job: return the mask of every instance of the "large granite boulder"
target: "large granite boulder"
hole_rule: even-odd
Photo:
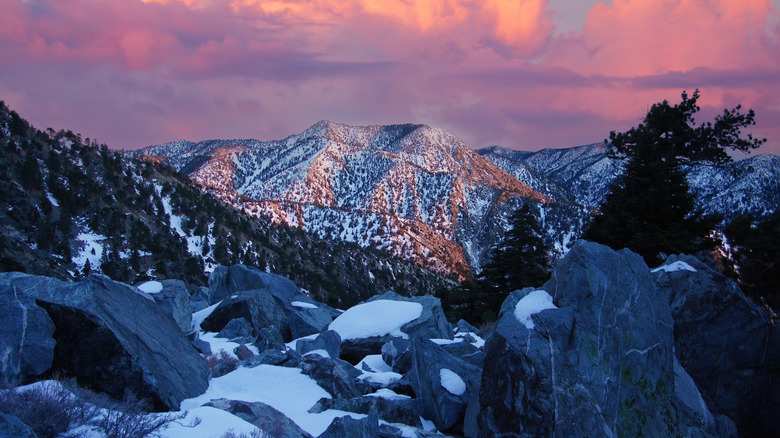
[[[160,281],[151,281],[135,285],[142,291],[152,297],[157,304],[163,311],[171,316],[184,333],[188,333],[192,331],[191,322],[193,310],[189,293],[184,282],[180,280],[172,279]]]
[[[480,399],[482,410],[479,416],[480,436],[511,434],[516,436],[718,436],[718,426],[683,368],[675,365],[672,313],[665,298],[656,288],[649,269],[641,257],[626,250],[616,252],[602,245],[579,240],[559,264],[542,290],[526,289],[512,293],[502,305],[499,318],[486,342]]]
[[[660,290],[669,300],[674,320],[675,349],[681,364],[692,377],[712,412],[726,415],[735,422],[741,434],[745,436],[780,436],[780,395],[780,326],[771,323],[761,309],[746,298],[735,283],[692,256],[672,256],[659,268],[653,270],[653,279]]]
[[[7,284],[0,284],[0,388],[10,388],[27,382],[29,378],[37,376],[47,371],[51,366],[53,361],[55,345],[54,335],[55,327],[48,315],[40,306],[36,305],[34,299],[26,295],[24,291],[19,289],[15,286]]]
[[[66,282],[51,278],[17,273],[0,274],[0,288],[10,288],[31,298],[46,312],[56,328],[53,335],[56,345],[50,370],[66,376],[76,377],[80,385],[99,390],[121,399],[130,391],[140,398],[148,399],[156,410],[178,409],[180,401],[202,394],[208,386],[208,370],[201,357],[170,316],[164,313],[153,300],[133,287],[114,281],[104,276],[94,275],[76,282]]]
[[[217,332],[222,330],[229,321],[235,318],[243,317],[252,324],[254,331],[253,335],[257,336],[262,328],[273,327],[277,329],[286,341],[318,333],[324,330],[338,312],[323,304],[315,301],[305,294],[291,281],[284,277],[267,273],[258,269],[241,265],[235,265],[228,267],[218,266],[209,279],[209,300],[212,304],[221,303],[201,325],[204,330]]]
[[[394,338],[409,339],[414,337],[446,339],[452,340],[453,336],[452,327],[446,319],[439,299],[431,296],[426,296],[407,298],[392,292],[387,292],[355,306],[340,315],[330,324],[329,329],[338,332],[342,339],[341,357],[355,365],[366,355],[381,354],[383,346]]]
[[[422,415],[433,421],[438,430],[445,431],[454,428],[458,432],[465,432],[472,437],[477,432],[476,417],[478,410],[481,373],[480,368],[455,357],[448,353],[440,346],[429,340],[417,337],[412,342],[412,367],[407,377],[410,382],[416,397],[422,404]],[[476,405],[471,418],[465,420],[467,408],[469,404]],[[470,427],[464,427],[467,422]]]
[[[405,324],[401,327],[401,331],[411,337],[421,337],[427,339],[453,339],[453,330],[451,325],[447,319],[442,308],[440,299],[430,295],[410,297],[404,297],[394,292],[390,291],[370,298],[368,302],[383,300],[399,301],[417,303],[422,306],[422,311],[419,317]]]

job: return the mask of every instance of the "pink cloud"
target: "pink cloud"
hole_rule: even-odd
[[[650,104],[665,99],[676,101],[683,89],[701,88],[703,106],[712,113],[739,104],[757,109],[759,123],[753,132],[771,138],[767,150],[780,153],[780,49],[780,18],[774,4],[766,0],[615,0],[592,7],[580,31],[557,33],[552,18],[567,11],[552,11],[545,0],[484,1],[458,0],[318,0],[307,2],[292,0],[131,0],[116,2],[92,0],[9,0],[0,17],[0,97],[40,127],[69,128],[119,147],[129,148],[178,139],[233,138],[275,139],[300,131],[321,118],[356,124],[425,123],[448,129],[475,147],[497,144],[529,148],[567,146],[604,140],[610,130],[624,130],[637,123]]]

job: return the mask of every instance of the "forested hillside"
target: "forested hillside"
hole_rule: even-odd
[[[37,130],[3,103],[0,107],[0,164],[5,171],[0,179],[0,268],[72,279],[95,271],[130,283],[150,279],[178,278],[193,286],[205,284],[207,275],[216,265],[242,263],[287,276],[321,300],[335,304],[350,304],[391,289],[403,294],[423,294],[450,287],[451,281],[372,248],[362,249],[354,244],[325,240],[310,236],[299,230],[248,216],[204,192],[170,167],[151,161],[131,160],[92,139],[64,130]]]

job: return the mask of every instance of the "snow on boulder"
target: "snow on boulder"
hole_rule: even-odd
[[[530,330],[534,329],[534,323],[531,316],[544,310],[557,308],[553,303],[552,297],[545,290],[534,290],[518,301],[514,310],[514,314],[518,321],[524,324],[526,328]]]
[[[409,335],[400,330],[404,325],[420,317],[424,308],[420,303],[390,300],[378,300],[360,304],[349,309],[339,316],[330,324],[329,329],[338,333],[343,340],[349,340],[388,335],[408,339]]]
[[[464,394],[466,390],[466,384],[460,376],[456,373],[451,370],[443,367],[440,371],[440,382],[443,388],[453,395],[459,396]]]
[[[163,286],[161,282],[157,281],[148,281],[137,285],[137,288],[143,292],[149,294],[155,294],[159,293],[163,290]]]
[[[650,270],[654,273],[661,272],[671,272],[684,271],[697,272],[697,270],[689,264],[683,261],[678,260],[668,264],[665,264],[657,268]]]

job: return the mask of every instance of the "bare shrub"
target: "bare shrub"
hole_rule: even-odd
[[[122,402],[113,401],[104,396],[93,395],[92,402],[103,407],[100,414],[90,422],[91,426],[104,433],[106,438],[132,438],[155,437],[172,422],[182,420],[187,413],[150,413],[150,408],[147,401],[137,398],[134,394],[127,392]]]
[[[232,371],[237,367],[239,360],[223,349],[220,349],[217,353],[213,353],[206,356],[204,358],[208,367],[210,368],[211,374],[214,378],[225,374],[228,372]]]
[[[220,438],[264,438],[268,436],[262,431],[260,430],[255,430],[248,434],[246,433],[237,434],[233,429],[230,429],[224,433]]]
[[[129,393],[122,402],[117,402],[104,395],[97,394],[66,382],[54,381],[45,381],[31,386],[0,391],[0,411],[16,416],[33,430],[39,438],[78,438],[82,436],[94,436],[88,432],[93,430],[104,434],[106,438],[132,438],[155,437],[172,422],[181,420],[187,413],[168,414],[150,413],[146,401],[138,399]],[[198,420],[190,426],[197,425]]]
[[[75,396],[56,381],[45,381],[29,387],[3,391],[0,395],[0,411],[14,415],[31,428],[39,438],[54,438],[66,433],[73,428],[90,423],[99,415],[99,409]]]

